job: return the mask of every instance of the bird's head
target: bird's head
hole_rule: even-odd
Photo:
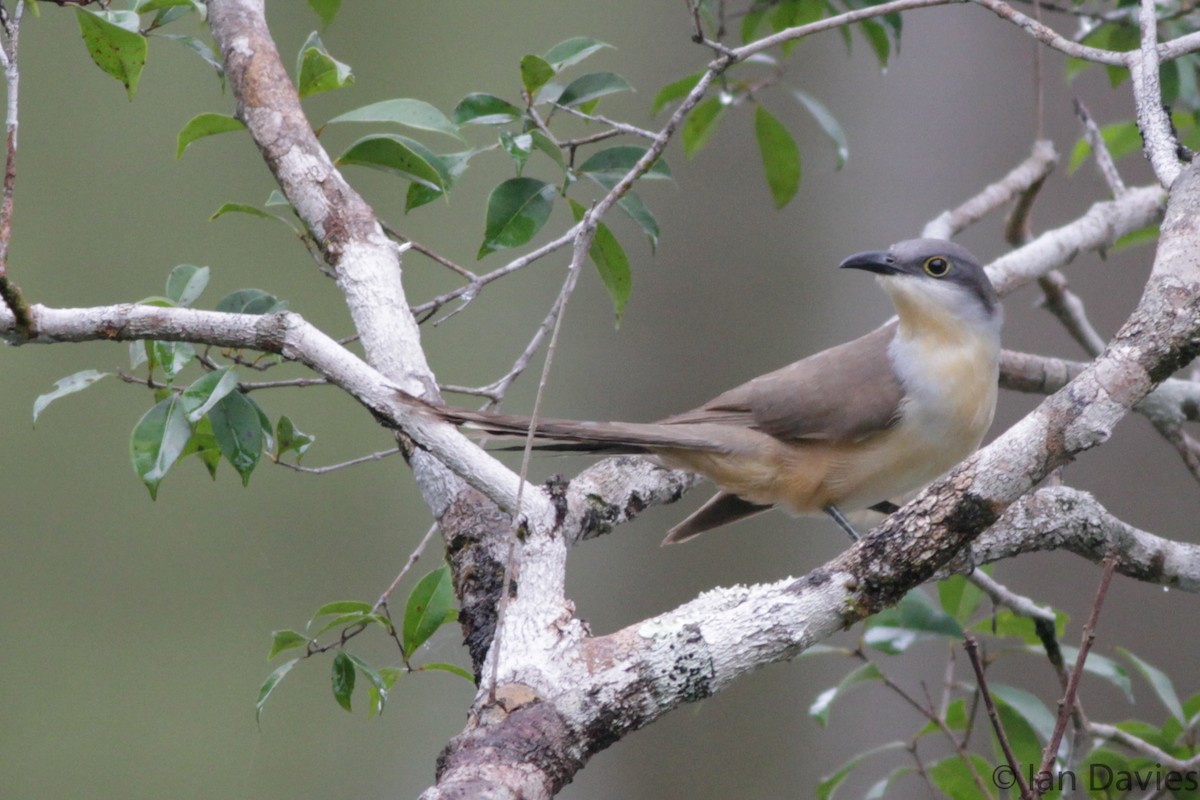
[[[978,260],[965,248],[948,240],[923,238],[899,242],[886,251],[865,252],[849,257],[840,264],[841,268],[859,269],[875,273],[881,286],[891,296],[903,323],[907,317],[948,316],[964,323],[998,328],[1003,315],[996,292]]]

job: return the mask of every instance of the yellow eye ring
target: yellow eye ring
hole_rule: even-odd
[[[951,265],[947,258],[940,256],[935,256],[926,260],[923,265],[924,271],[932,277],[939,278],[943,277],[950,271]]]

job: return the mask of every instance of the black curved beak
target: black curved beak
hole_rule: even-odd
[[[838,268],[858,269],[883,275],[892,275],[900,271],[896,264],[894,257],[887,251],[872,251],[853,255],[841,262]]]

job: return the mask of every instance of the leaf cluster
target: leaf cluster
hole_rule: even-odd
[[[816,796],[822,800],[833,798],[851,774],[869,762],[887,770],[885,754],[908,753],[909,761],[893,767],[869,786],[863,798],[895,797],[896,785],[924,780],[930,790],[951,798],[979,798],[981,785],[991,793],[1001,788],[992,779],[1008,768],[998,738],[983,713],[980,688],[975,681],[954,677],[953,661],[938,702],[927,691],[915,696],[888,677],[884,660],[925,648],[957,645],[968,631],[981,640],[987,668],[1002,659],[1046,658],[1053,649],[1064,662],[1073,663],[1079,651],[1058,644],[1069,620],[1059,611],[1052,631],[1006,608],[985,608],[983,592],[959,575],[939,582],[936,600],[922,589],[913,590],[896,606],[867,621],[857,649],[822,646],[808,650],[806,654],[842,654],[858,664],[835,685],[818,693],[808,712],[822,727],[828,723],[834,704],[855,688],[875,684],[919,712],[923,721],[907,740],[888,742],[854,755],[817,784]],[[1126,663],[1090,652],[1084,665],[1084,675],[1117,688],[1130,703],[1134,702],[1133,672],[1141,676],[1168,713],[1164,722],[1129,720],[1115,726],[1131,738],[1124,749],[1096,741],[1084,752],[1074,752],[1064,743],[1057,766],[1080,776],[1080,788],[1089,775],[1146,776],[1165,771],[1149,754],[1153,747],[1185,763],[1198,754],[1197,729],[1200,725],[1200,692],[1181,702],[1169,676],[1127,650],[1116,648]],[[1037,695],[1018,687],[990,680],[986,683],[1007,739],[1023,774],[1036,774],[1055,725],[1057,710]],[[1093,797],[1137,796],[1123,792],[1111,793],[1112,786]],[[1181,790],[1172,796],[1189,799],[1200,796],[1196,791]],[[1042,795],[1050,799],[1061,796],[1057,787]]]
[[[444,671],[474,682],[470,673],[453,664],[436,662],[414,667],[410,659],[441,627],[458,620],[449,566],[444,564],[420,579],[408,595],[401,624],[397,626],[390,614],[385,600],[373,604],[357,601],[337,601],[323,605],[313,614],[304,631],[282,630],[274,632],[268,659],[295,649],[304,649],[304,654],[283,663],[272,672],[260,688],[256,704],[256,715],[260,718],[269,697],[297,663],[320,653],[336,650],[331,667],[331,686],[334,699],[347,712],[352,711],[352,698],[359,675],[368,680],[369,717],[383,712],[390,690],[404,672],[425,671]],[[392,666],[374,668],[362,658],[344,649],[347,641],[370,627],[381,627],[398,645],[404,669]],[[339,631],[338,639],[332,644],[322,646],[318,641],[321,636],[335,630]]]

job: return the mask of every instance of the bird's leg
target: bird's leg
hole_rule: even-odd
[[[853,541],[859,541],[860,535],[849,521],[834,504],[830,503],[822,508],[837,524],[840,528],[848,534]]]

